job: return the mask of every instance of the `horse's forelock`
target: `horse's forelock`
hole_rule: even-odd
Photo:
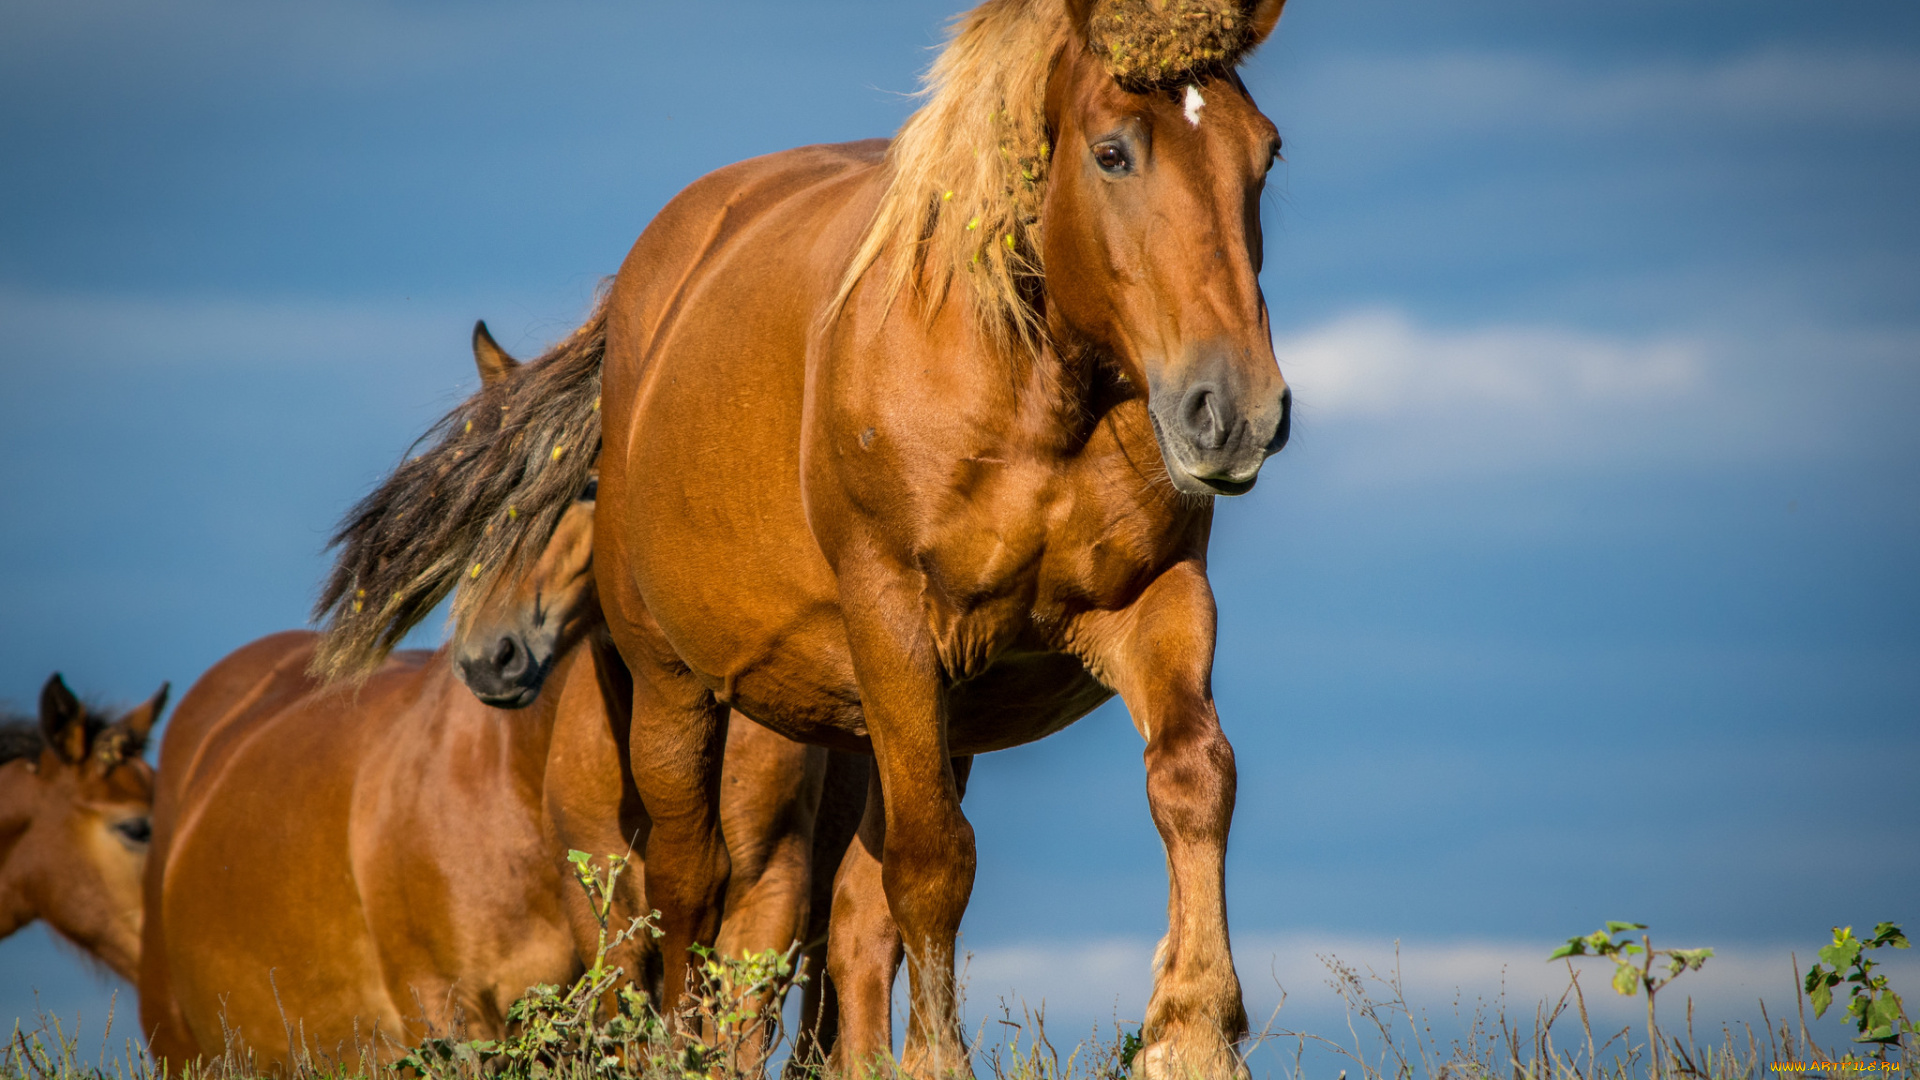
[[[1096,0],[1089,14],[1087,32],[1089,47],[1120,85],[1136,90],[1175,88],[1232,69],[1257,41],[1251,6],[1242,0]]]

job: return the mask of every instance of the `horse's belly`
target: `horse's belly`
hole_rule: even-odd
[[[1034,742],[1070,725],[1112,697],[1112,691],[1096,681],[1074,657],[1059,654],[1026,654],[999,662],[979,676],[955,686],[949,697],[949,746],[955,754],[978,754]],[[741,680],[730,704],[781,735],[838,749],[872,752],[857,686],[850,672],[823,697],[816,679],[803,680],[777,664],[769,664]]]
[[[984,673],[955,687],[950,696],[949,746],[957,754],[976,754],[1020,745],[1043,738],[1072,724],[1110,698],[1113,692],[1095,680],[1074,657],[1056,653],[1021,654],[998,661]]]

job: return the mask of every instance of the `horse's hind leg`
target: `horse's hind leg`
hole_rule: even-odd
[[[827,762],[827,751],[787,739],[736,713],[729,720],[721,792],[721,818],[731,863],[724,913],[716,948],[724,956],[738,957],[770,950],[783,953],[804,939],[809,913],[810,866],[815,824]],[[774,1033],[773,1025],[766,1025],[755,1045],[744,1047],[740,1067],[753,1074]],[[759,1017],[768,1006],[779,1007],[771,997],[744,1010],[748,1016]]]
[[[847,848],[835,879],[832,897],[831,928],[827,941],[828,967],[837,1006],[834,1064],[838,1072],[855,1077],[878,1059],[890,1059],[892,1047],[891,991],[903,954],[899,933],[889,910],[883,882],[882,863],[886,830],[884,808],[876,767],[868,763],[873,772],[866,786],[866,803],[857,834]]]
[[[829,750],[810,854],[809,911],[803,954],[810,977],[802,991],[802,1017],[787,1071],[790,1076],[804,1075],[805,1067],[833,1053],[839,1026],[839,1001],[829,973],[828,945],[838,867],[855,836],[864,813],[872,761],[867,755]]]
[[[623,647],[633,679],[633,706],[628,752],[634,781],[652,824],[645,851],[645,891],[648,902],[659,912],[662,1011],[671,1016],[687,989],[690,967],[689,947],[714,945],[718,932],[731,860],[722,837],[719,790],[729,711],[654,639],[660,652],[642,657]]]
[[[139,989],[139,1010],[141,1025],[147,1035],[149,1053],[164,1075],[180,1076],[201,1059],[199,1046],[192,1036],[184,1016],[173,998],[163,962],[144,961]]]

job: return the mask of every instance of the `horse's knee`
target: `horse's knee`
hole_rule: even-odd
[[[1160,828],[1184,835],[1219,833],[1223,839],[1237,794],[1237,770],[1231,745],[1215,723],[1157,733],[1146,750],[1147,786],[1151,812]]]
[[[955,905],[965,907],[978,866],[974,830],[955,802],[942,805],[945,800],[931,800],[915,805],[912,814],[897,814],[888,824],[883,862],[886,893],[899,918],[912,919],[923,913],[939,917]]]

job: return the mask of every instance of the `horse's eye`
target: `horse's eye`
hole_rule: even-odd
[[[1132,164],[1124,148],[1114,142],[1097,144],[1092,150],[1097,165],[1104,171],[1111,175],[1121,175],[1130,170]]]
[[[578,497],[578,501],[595,501],[597,498],[597,477],[589,480],[581,492]]]
[[[125,819],[114,824],[113,829],[131,843],[142,845],[150,844],[151,836],[151,823],[149,817],[141,816]]]

